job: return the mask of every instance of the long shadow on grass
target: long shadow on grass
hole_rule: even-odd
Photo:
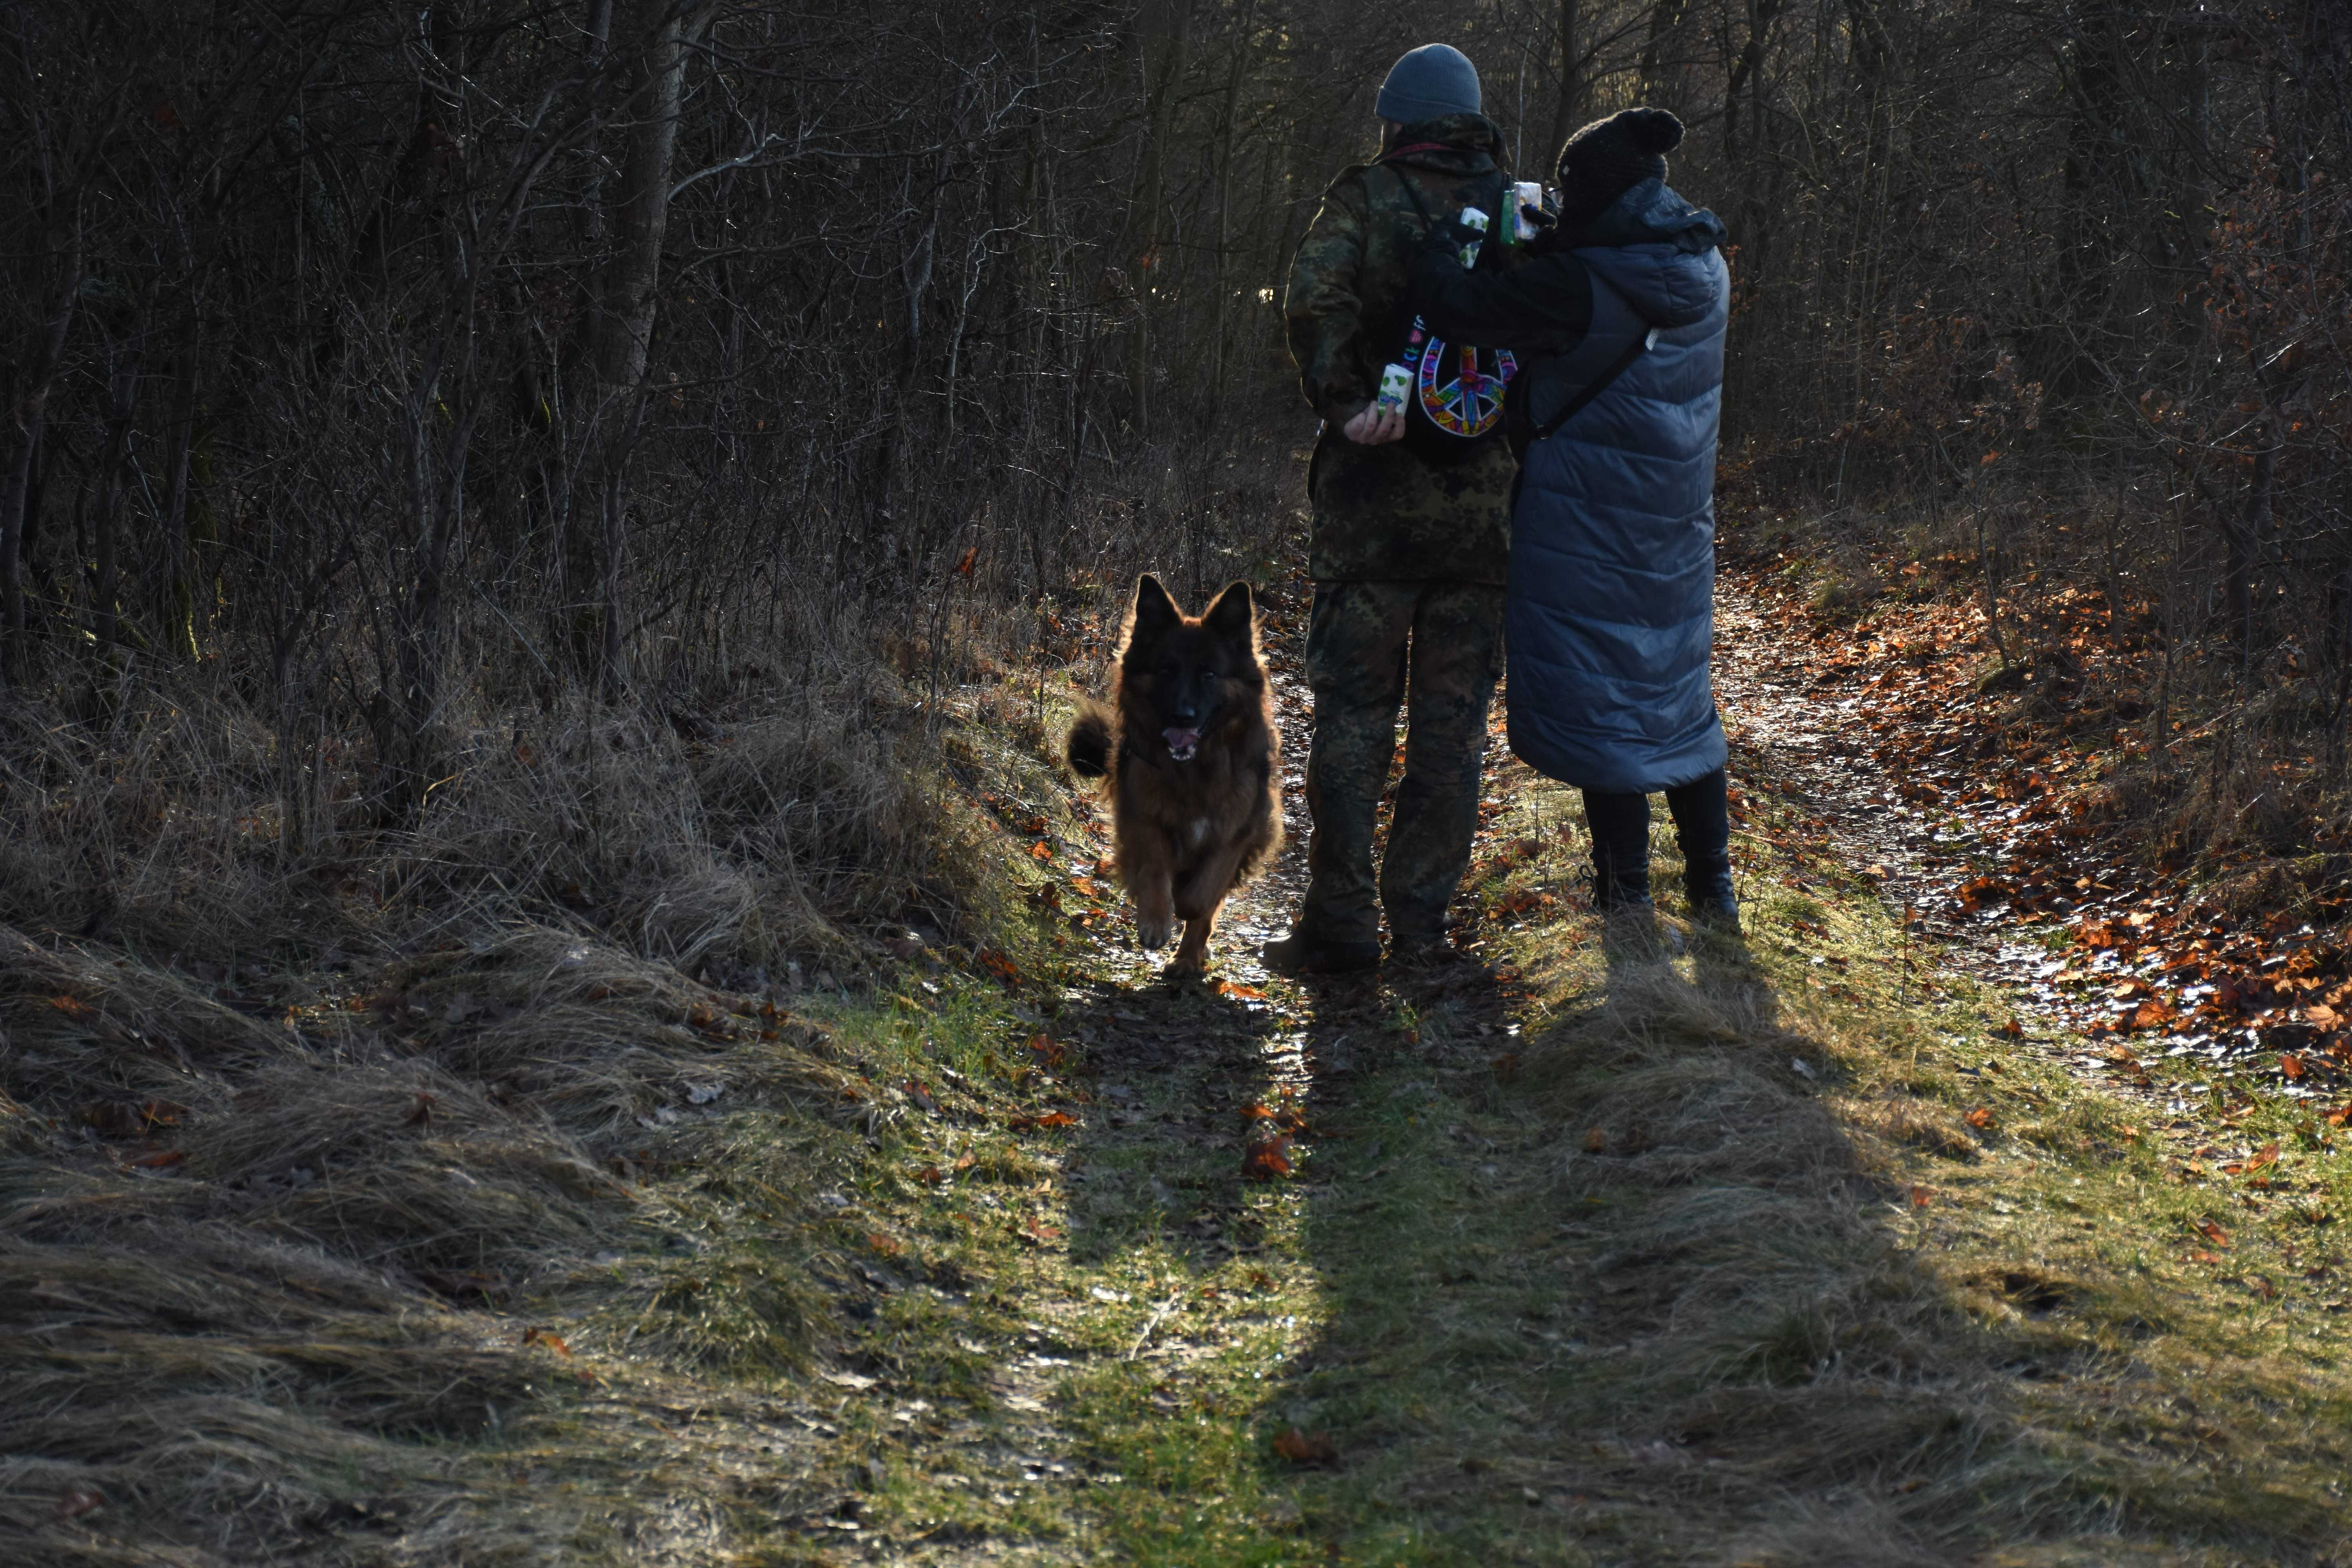
[[[1566,1002],[1537,1037],[1518,1045],[1492,1032],[1515,1000],[1486,976],[1404,977],[1315,994],[1294,1026],[1306,1055],[1311,1121],[1327,1134],[1307,1163],[1301,1249],[1324,1290],[1325,1330],[1270,1385],[1257,1415],[1261,1445],[1296,1426],[1311,1459],[1327,1436],[1337,1458],[1307,1470],[1267,1451],[1263,1476],[1297,1492],[1304,1529],[1369,1562],[1675,1561],[1884,1564],[1946,1562],[1981,1545],[2130,1530],[2281,1549],[2335,1537],[2342,1524],[2307,1497],[2147,1447],[2145,1427],[2077,1386],[2117,1383],[2116,1325],[2146,1307],[2034,1268],[1958,1279],[1921,1252],[1886,1150],[1850,1123],[1846,1053],[1795,1026],[1769,974],[1738,939],[1690,936],[1687,951],[1619,952],[1547,993]]]
[[[1303,1020],[1255,995],[1235,995],[1200,986],[1154,985],[1133,989],[1106,985],[1066,1005],[1055,1023],[1064,1037],[1083,1047],[1096,1105],[1066,1158],[1073,1260],[1095,1264],[1137,1245],[1158,1245],[1196,1274],[1264,1245],[1263,1224],[1245,1200],[1254,1183],[1244,1173],[1244,1153],[1273,1120],[1253,1110],[1304,1115],[1313,1083],[1302,1062]]]

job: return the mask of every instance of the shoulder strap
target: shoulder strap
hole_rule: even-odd
[[[1426,227],[1433,225],[1433,221],[1413,184],[1398,167],[1383,159],[1379,166],[1386,169],[1397,182]]]
[[[1507,176],[1497,171],[1495,176],[1499,187],[1495,196],[1486,198],[1494,211],[1489,214],[1489,238],[1496,238],[1505,232],[1503,226],[1511,216],[1503,210],[1508,205],[1512,187]],[[1397,181],[1423,222],[1424,235],[1435,223],[1412,184],[1401,170],[1384,157],[1378,165],[1387,169]]]
[[[1593,323],[1584,338],[1542,379],[1576,387],[1564,405],[1531,430],[1530,442],[1550,437],[1614,383],[1640,356],[1654,344],[1657,329],[1643,326],[1620,291],[1596,272],[1588,271],[1593,296]]]

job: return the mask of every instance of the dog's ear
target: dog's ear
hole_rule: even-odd
[[[1252,590],[1245,581],[1237,580],[1228,584],[1202,617],[1203,626],[1220,638],[1235,647],[1245,650],[1252,647],[1254,611]]]
[[[1139,640],[1173,627],[1181,622],[1181,612],[1171,596],[1154,575],[1146,573],[1139,578],[1134,603],[1132,623],[1135,640]]]

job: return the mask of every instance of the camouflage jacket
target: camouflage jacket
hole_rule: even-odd
[[[1326,420],[1310,472],[1310,574],[1316,581],[1443,580],[1502,584],[1507,574],[1510,489],[1517,465],[1504,441],[1488,442],[1468,459],[1443,467],[1423,458],[1402,442],[1362,447],[1340,436],[1339,423],[1374,395],[1385,357],[1396,346],[1384,341],[1407,290],[1408,262],[1426,233],[1424,218],[1448,217],[1476,195],[1492,194],[1499,134],[1482,115],[1454,115],[1408,127],[1396,138],[1400,146],[1437,143],[1345,170],[1331,183],[1292,263],[1285,304],[1286,335],[1307,399]],[[1412,183],[1420,205],[1402,187],[1401,177]]]

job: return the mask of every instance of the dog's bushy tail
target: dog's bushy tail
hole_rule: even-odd
[[[1082,707],[1069,731],[1066,744],[1066,757],[1074,772],[1085,778],[1101,778],[1108,773],[1113,735],[1110,717],[1104,710],[1090,703]]]

